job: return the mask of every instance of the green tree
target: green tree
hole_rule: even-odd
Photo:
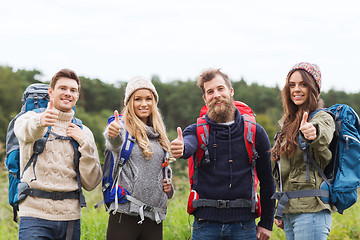
[[[272,120],[268,115],[264,114],[258,114],[256,117],[256,121],[264,128],[266,132],[269,137],[269,139],[271,143],[271,146],[273,143],[273,138],[278,131],[278,130],[277,126],[273,124]]]
[[[98,112],[104,109],[110,109],[114,110],[119,108],[122,104],[120,103],[123,98],[123,94],[122,88],[117,88],[112,84],[107,84],[98,79],[92,79],[81,77],[81,88],[79,106],[83,107],[87,112]]]
[[[93,131],[101,158],[104,148],[104,139],[102,135],[108,119],[115,109],[121,111],[123,107],[123,102],[126,82],[118,82],[114,84],[105,83],[98,79],[91,79],[80,76],[81,84],[80,100],[77,104],[76,115]],[[185,81],[179,80],[163,83],[158,76],[153,76],[152,81],[158,91],[159,97],[159,108],[167,128],[170,141],[176,137],[176,127],[180,126],[183,129],[190,124],[195,123],[201,108],[204,104],[201,90],[196,86],[196,82],[190,79]],[[235,93],[234,99],[242,101],[251,107],[257,115],[257,120],[266,130],[271,141],[275,133],[279,130],[278,120],[281,118],[283,112],[279,87],[267,87],[256,84],[248,85],[244,79],[232,82]],[[4,156],[4,150],[1,146],[4,146],[5,142],[7,127],[10,120],[20,111],[21,105],[21,99],[23,92],[28,85],[37,82],[41,82],[37,78],[41,76],[41,72],[37,70],[20,70],[14,71],[13,67],[5,66],[0,66],[0,152],[0,156]],[[344,103],[353,107],[356,112],[360,113],[360,93],[353,93],[349,94],[345,92],[333,90],[320,94],[328,108],[336,103]],[[187,161],[182,161],[185,165]]]

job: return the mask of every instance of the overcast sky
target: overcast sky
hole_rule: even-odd
[[[179,1],[165,0],[125,0],[14,0],[1,2],[0,13],[0,65],[10,66],[15,69],[38,70],[44,74],[42,80],[49,80],[60,68],[69,68],[74,70],[80,75],[110,83],[129,80],[132,76],[141,75],[148,77],[158,75],[162,81],[195,79],[206,67],[220,68],[234,80],[239,80],[242,76],[249,84],[255,82],[262,85],[283,87],[287,73],[296,62],[305,61],[318,64],[322,72],[324,92],[332,89],[353,92],[360,92],[360,82],[358,70],[360,65],[360,8],[357,0],[307,0],[303,1],[281,0],[277,1],[261,0],[183,0]]]

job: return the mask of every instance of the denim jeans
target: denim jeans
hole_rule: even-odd
[[[243,222],[225,223],[205,221],[196,219],[194,221],[193,227],[192,240],[224,240],[256,240],[256,230],[257,228],[254,220],[250,221]]]
[[[330,232],[332,221],[331,214],[329,210],[325,210],[315,213],[290,214],[283,214],[284,225],[284,229],[287,240],[326,240]]]
[[[34,240],[32,239],[41,240],[66,240],[66,235],[68,228],[68,224],[73,222],[74,226],[72,234],[72,240],[80,240],[81,230],[81,224],[80,219],[73,221],[52,221],[38,218],[30,217],[21,217],[19,225],[19,240]]]

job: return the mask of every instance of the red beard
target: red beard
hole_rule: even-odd
[[[233,97],[229,98],[231,99],[220,97],[222,98],[214,99],[208,104],[208,110],[207,114],[209,118],[213,121],[217,123],[224,123],[226,122],[233,117],[232,114],[234,114],[235,106],[233,102]],[[216,105],[216,102],[218,102],[220,101],[223,103],[220,105]]]

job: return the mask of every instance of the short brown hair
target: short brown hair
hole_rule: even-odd
[[[210,81],[217,76],[217,75],[222,77],[225,81],[226,84],[229,89],[233,88],[232,87],[231,81],[229,79],[228,75],[220,71],[220,69],[211,69],[211,68],[202,72],[202,73],[197,79],[197,86],[202,89],[203,94],[205,94],[204,83]]]
[[[63,77],[75,80],[77,82],[78,86],[78,90],[80,90],[80,80],[76,73],[72,70],[68,69],[62,69],[56,73],[51,80],[50,86],[53,90],[54,89],[57,82],[59,78]]]

